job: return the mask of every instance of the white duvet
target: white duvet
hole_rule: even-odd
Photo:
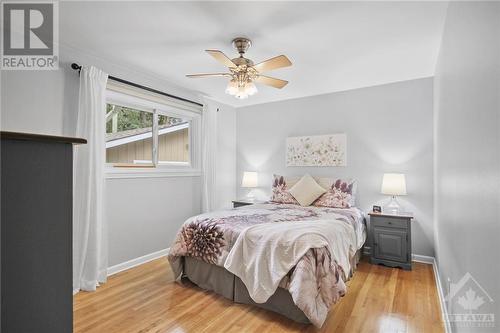
[[[274,294],[284,276],[293,268],[309,249],[326,247],[331,256],[342,268],[346,272],[350,272],[350,259],[358,249],[356,232],[351,224],[335,219],[306,221],[257,224],[249,227],[242,231],[228,255],[225,262],[224,267],[241,279],[247,288],[252,299],[258,303],[264,303]]]

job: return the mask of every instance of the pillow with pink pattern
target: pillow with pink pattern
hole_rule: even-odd
[[[357,187],[357,182],[351,179],[347,180],[331,178],[319,178],[317,180],[319,185],[326,189],[327,191],[315,201],[313,202],[313,206],[323,207],[342,208],[349,208],[355,206],[355,198]]]
[[[272,192],[270,200],[271,202],[289,204],[294,204],[299,205],[298,201],[293,197],[289,191],[293,186],[301,179],[296,177],[285,177],[278,175],[273,175]]]

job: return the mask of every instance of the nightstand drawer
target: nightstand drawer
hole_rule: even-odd
[[[394,228],[408,229],[408,225],[409,221],[408,219],[399,218],[387,217],[381,217],[373,216],[372,214],[370,221],[371,225],[375,227],[379,227]]]

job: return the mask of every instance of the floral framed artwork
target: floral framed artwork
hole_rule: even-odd
[[[286,166],[346,166],[346,140],[347,142],[346,134],[332,134],[328,135],[295,137],[290,137],[286,139]]]

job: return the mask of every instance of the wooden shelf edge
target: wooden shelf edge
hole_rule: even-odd
[[[88,140],[81,138],[69,137],[48,135],[31,133],[27,133],[4,131],[0,131],[0,137],[2,140],[7,139],[13,140],[36,141],[44,141],[61,143],[82,144],[86,144]]]

